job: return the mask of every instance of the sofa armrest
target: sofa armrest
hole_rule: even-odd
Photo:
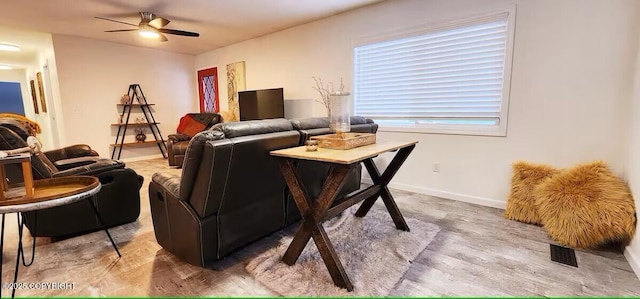
[[[43,153],[53,162],[60,160],[74,158],[92,156],[98,156],[100,155],[89,146],[85,144],[78,144],[58,149],[45,152]]]
[[[73,168],[87,165],[95,163],[103,159],[100,158],[95,156],[87,156],[85,157],[81,157],[65,159],[62,159],[54,162],[54,165],[60,170],[67,170]]]
[[[377,123],[371,123],[372,129],[371,133],[377,133],[379,126]]]
[[[191,139],[191,136],[185,134],[181,134],[180,133],[176,134],[172,134],[168,135],[168,140],[173,142],[188,141]]]
[[[152,177],[152,181],[158,184],[175,198],[179,198],[180,192],[180,183],[181,177],[179,176],[160,173],[154,173]]]
[[[211,263],[218,259],[218,240],[217,217],[213,216],[205,219],[200,218],[188,203],[177,198],[167,189],[155,181],[161,177],[156,177],[149,184],[149,199],[152,221],[156,240],[163,248],[177,256],[182,260],[201,267],[210,267]],[[168,176],[172,182],[176,177],[172,178]]]
[[[52,175],[52,177],[62,177],[78,175],[94,175],[108,171],[116,169],[120,169],[125,167],[125,164],[121,162],[113,160],[104,159],[92,164],[82,166],[73,168],[66,170],[57,172]]]

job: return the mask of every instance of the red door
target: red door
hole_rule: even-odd
[[[218,82],[217,69],[216,67],[197,71],[198,76],[199,96],[200,112],[219,112]]]

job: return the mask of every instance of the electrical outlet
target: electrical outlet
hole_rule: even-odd
[[[438,163],[434,163],[432,166],[432,171],[435,172],[440,172],[440,164]]]

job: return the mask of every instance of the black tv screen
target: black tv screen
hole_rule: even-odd
[[[238,95],[240,118],[241,121],[277,118],[284,118],[284,107],[283,88],[277,88],[275,89],[268,89],[248,91],[240,91]]]

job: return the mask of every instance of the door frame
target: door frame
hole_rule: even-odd
[[[204,112],[204,88],[202,82],[203,77],[212,76],[214,77],[214,92],[215,106],[214,108],[216,112],[220,112],[220,106],[219,108],[220,103],[218,87],[218,76],[217,67],[213,67],[211,68],[203,69],[197,71],[197,77],[199,93],[199,102],[200,112]]]

